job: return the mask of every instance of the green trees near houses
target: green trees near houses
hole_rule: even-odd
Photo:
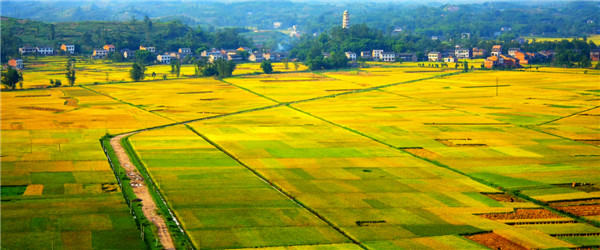
[[[66,67],[67,71],[66,73],[66,77],[70,86],[73,86],[75,83],[76,78],[75,67],[75,60],[69,60],[67,63]]]
[[[9,66],[6,72],[2,72],[1,77],[1,84],[8,88],[11,88],[13,91],[16,87],[17,83],[22,82],[23,78],[21,74],[16,70]]]
[[[261,63],[260,67],[266,75],[267,74],[271,74],[273,72],[273,68],[270,60],[265,60]]]
[[[141,81],[145,78],[145,74],[146,68],[144,65],[137,62],[136,62],[132,64],[132,68],[130,71],[130,77],[133,81],[137,82]]]

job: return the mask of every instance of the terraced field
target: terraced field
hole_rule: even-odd
[[[599,133],[597,72],[562,72],[549,70],[459,72],[452,69],[429,68],[403,63],[347,71],[314,73],[298,72],[264,75],[248,75],[257,64],[242,65],[235,77],[222,81],[195,78],[152,82],[104,85],[2,93],[2,193],[2,218],[12,239],[2,243],[2,248],[15,248],[33,237],[40,237],[62,249],[71,244],[101,249],[105,230],[119,228],[126,232],[114,237],[125,237],[139,245],[109,246],[105,248],[137,248],[142,246],[132,220],[121,225],[108,214],[111,223],[89,223],[95,219],[74,220],[76,224],[36,222],[21,211],[33,211],[42,204],[100,204],[110,197],[118,215],[127,218],[127,206],[118,192],[106,192],[108,183],[116,183],[97,140],[106,133],[117,134],[147,128],[131,136],[125,144],[132,149],[130,156],[139,160],[138,168],[146,172],[172,211],[196,248],[268,248],[289,247],[301,249],[482,248],[508,244],[524,248],[544,248],[597,246],[600,229]],[[106,211],[77,210],[90,218],[106,218]],[[34,226],[44,225],[41,234]],[[74,230],[79,238],[68,237]]]

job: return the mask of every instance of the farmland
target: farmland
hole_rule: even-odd
[[[128,79],[124,65],[80,63],[87,73],[78,72],[81,86],[2,92],[2,194],[3,248],[16,249],[27,243],[60,248],[143,248],[139,232],[98,140],[106,134],[117,134],[151,128],[132,135],[127,141],[139,163],[138,168],[146,171],[196,248],[240,248],[300,246],[317,249],[462,248],[485,248],[487,239],[503,239],[525,248],[596,246],[600,213],[581,213],[600,204],[598,129],[599,94],[597,70],[580,71],[542,67],[537,70],[507,71],[478,71],[463,73],[453,69],[419,67],[411,63],[370,64],[368,68],[326,72],[298,72],[275,64],[276,75],[255,74],[259,64],[240,64],[231,79],[192,78],[193,68],[180,79],[104,84],[103,77]],[[38,69],[26,70],[26,89],[47,83],[52,73]],[[148,71],[169,74],[169,66],[154,66]],[[59,72],[64,71],[62,61],[45,61]]]

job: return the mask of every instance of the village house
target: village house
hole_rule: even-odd
[[[458,59],[468,59],[472,57],[472,53],[470,49],[462,49],[460,48],[455,50],[455,57]]]
[[[119,51],[121,52],[119,53],[122,53],[124,58],[133,58],[135,53],[133,50],[127,49],[123,49]]]
[[[37,51],[35,47],[27,46],[23,46],[25,47],[19,48],[19,52],[21,55],[37,53]]]
[[[163,54],[166,55],[170,55],[172,59],[176,59],[174,58],[181,59],[182,57],[182,55],[180,53],[176,52],[167,52]]]
[[[276,61],[280,61],[289,60],[289,53],[287,52],[277,52],[276,54],[275,52]]]
[[[103,48],[104,49],[108,51],[109,53],[111,52],[115,52],[116,50],[115,46],[113,45],[104,45]]]
[[[515,57],[515,53],[520,51],[520,48],[509,48],[508,52],[509,56]]]
[[[36,47],[36,52],[41,55],[52,55],[54,54],[53,49],[52,47],[48,47],[44,46],[45,47]]]
[[[471,35],[470,33],[464,32],[466,33],[462,33],[461,36],[462,39],[469,39]]]
[[[362,57],[368,60],[372,59],[372,56],[370,51],[362,51],[360,52],[361,56]]]
[[[595,61],[599,61],[600,59],[600,49],[591,49],[590,52],[590,60]]]
[[[418,59],[416,53],[397,53],[396,56],[398,59],[404,62],[417,62]]]
[[[529,62],[531,57],[529,53],[525,53],[520,51],[516,51],[515,53],[514,51],[514,57],[519,60],[519,64],[528,64],[531,62]]]
[[[108,51],[104,49],[94,49],[93,52],[92,58],[97,59],[102,59],[106,57],[108,53]]]
[[[346,57],[351,61],[356,61],[357,57],[356,53],[349,51],[347,52],[345,52]]]
[[[498,67],[513,68],[519,66],[517,59],[515,59],[501,54],[497,56],[494,56],[496,55],[487,58],[484,62],[484,67],[490,69]]]
[[[8,65],[16,69],[24,69],[23,59],[11,59],[8,61]]]
[[[75,45],[71,44],[62,44],[60,48],[62,50],[71,53],[69,54],[74,54],[75,50]]]
[[[492,48],[491,55],[494,56],[498,56],[502,54],[502,46],[500,45],[494,45]]]
[[[209,51],[205,50],[202,53],[201,51],[201,56],[206,57],[210,57],[211,55],[216,57],[220,56],[222,59],[223,55],[221,51],[214,48]]]
[[[158,55],[157,58],[157,62],[163,64],[170,64],[171,60],[171,55],[165,54],[161,55]]]
[[[261,54],[263,53],[251,53],[248,58],[250,61],[255,62],[262,62],[264,59],[263,55]]]
[[[220,59],[224,59],[224,56],[220,53],[216,54],[218,53],[213,53],[208,56],[208,61],[212,63],[213,62]]]
[[[503,59],[497,56],[492,56],[487,58],[486,58],[484,62],[484,66],[485,68],[490,69],[497,67],[502,64],[503,64]]]
[[[380,60],[384,62],[395,62],[395,60],[396,54],[393,52],[382,52],[380,55]]]
[[[435,51],[428,53],[428,60],[431,61],[435,62],[440,61],[443,57],[442,58],[442,53],[440,52]]]
[[[485,57],[487,53],[488,52],[484,49],[479,48],[475,47],[472,50],[472,57]]]
[[[381,54],[382,52],[383,54],[383,50],[373,50],[372,53],[372,57],[375,59],[379,59]]]
[[[242,59],[241,55],[235,54],[229,54],[228,52],[227,57],[227,59],[230,61],[242,61]]]
[[[450,56],[448,57],[444,57],[443,60],[445,63],[452,63],[456,62],[455,58],[454,56]]]
[[[183,55],[186,56],[184,55],[189,55],[193,54],[191,48],[179,48],[178,51],[178,53]]]
[[[236,50],[241,51],[246,51],[250,53],[253,51],[248,47],[240,47]]]
[[[503,66],[506,67],[510,68],[514,68],[518,66],[518,61],[516,59],[509,57],[508,57],[504,55],[499,55],[503,60],[504,61]]]
[[[152,53],[155,53],[156,50],[155,47],[140,46],[139,49],[140,50],[144,50],[148,51]]]

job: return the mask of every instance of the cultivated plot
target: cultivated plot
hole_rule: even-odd
[[[130,249],[143,247],[138,231],[112,171],[100,146],[98,139],[107,133],[116,133],[165,124],[169,121],[145,111],[77,87],[46,90],[2,92],[2,155],[1,159],[2,199],[2,248],[13,249],[31,248],[80,249]]]

